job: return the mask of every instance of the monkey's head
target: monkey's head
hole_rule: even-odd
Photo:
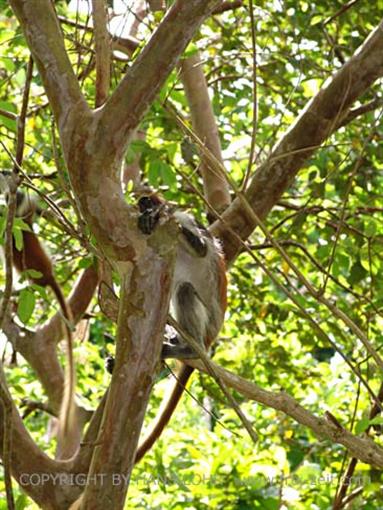
[[[148,235],[152,233],[160,218],[163,212],[166,208],[166,202],[154,193],[149,194],[141,196],[138,201],[138,205],[140,213],[138,220],[138,227],[144,234]]]
[[[141,213],[145,212],[146,211],[153,211],[164,205],[165,203],[157,194],[153,193],[149,195],[147,195],[141,196],[138,201],[138,206]]]

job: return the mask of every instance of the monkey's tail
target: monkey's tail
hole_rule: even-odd
[[[65,369],[65,382],[59,418],[59,430],[58,437],[59,439],[57,457],[61,458],[67,458],[73,455],[77,449],[78,431],[76,415],[75,398],[75,389],[76,379],[73,354],[73,339],[70,325],[73,321],[72,313],[69,307],[58,283],[53,279],[51,287],[56,297],[62,311],[64,318],[64,326],[67,345],[67,361]]]
[[[146,453],[160,436],[170,419],[177,405],[180,400],[185,389],[186,384],[194,370],[192,367],[183,364],[177,376],[177,379],[174,385],[170,396],[164,406],[159,412],[155,422],[149,434],[139,446],[136,452],[135,463],[139,462]]]

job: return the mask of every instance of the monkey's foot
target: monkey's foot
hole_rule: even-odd
[[[108,373],[112,374],[115,362],[115,361],[114,357],[110,356],[108,356],[105,360],[104,365],[105,363],[105,369],[106,369]]]
[[[183,345],[179,343],[177,337],[170,338],[170,343],[164,343],[162,347],[161,358],[162,360],[167,359],[198,359],[199,357],[197,353],[193,349],[188,346]],[[115,362],[115,358],[112,356],[106,356],[104,364],[106,370],[109,374],[113,373]]]
[[[187,346],[181,344],[173,343],[164,343],[162,347],[161,359],[181,359],[179,360],[186,359],[198,359],[199,357],[197,353],[191,348]]]

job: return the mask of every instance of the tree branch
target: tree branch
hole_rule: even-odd
[[[92,11],[94,26],[96,61],[96,95],[95,106],[98,107],[102,105],[107,100],[110,83],[110,64],[111,60],[110,43],[110,38],[107,26],[107,9],[104,0],[92,0]]]
[[[11,120],[12,120],[16,121],[18,116],[14,113],[10,111],[0,108],[0,115],[5,117]]]
[[[109,45],[111,45],[112,50],[119,51],[128,55],[128,56],[132,56],[134,52],[138,47],[140,42],[132,35],[127,37],[121,37],[117,35],[111,35],[108,31],[108,37]],[[94,29],[92,26],[86,25],[59,15],[58,18],[61,23],[79,29],[92,33]],[[2,110],[0,108],[0,115]]]
[[[137,261],[132,272],[122,275],[120,305],[116,343],[116,360],[97,441],[97,445],[94,449],[88,476],[94,477],[101,474],[105,476],[103,483],[87,485],[82,499],[81,508],[86,509],[122,508],[128,488],[128,483],[134,463],[136,449],[157,366],[159,361],[170,296],[171,275],[174,262],[177,227],[174,222],[169,222],[159,228],[153,235],[153,242],[157,245],[147,251],[144,258]],[[123,475],[125,483],[118,486],[113,485],[113,476],[116,472]],[[166,251],[160,249],[166,246]],[[146,278],[149,273],[152,278]]]
[[[188,102],[190,110],[193,127],[196,133],[217,159],[223,165],[221,150],[221,146],[216,121],[209,96],[207,84],[202,66],[202,62],[199,53],[183,60],[181,67],[182,72],[181,77]],[[227,181],[210,166],[208,160],[202,155],[202,161],[200,166],[200,170],[204,183],[204,190],[206,198],[213,208],[219,212],[223,212],[231,202]]]
[[[11,465],[12,475],[29,495],[40,505],[44,508],[59,508],[63,508],[62,503],[67,497],[66,490],[57,483],[58,477],[70,472],[72,464],[68,462],[58,462],[51,459],[40,450],[28,433],[10,396],[7,404],[11,419],[12,435]],[[4,415],[5,411],[4,404],[0,406],[0,437],[4,438]],[[7,387],[3,371],[0,364],[0,383],[3,389],[8,393]],[[49,475],[48,479],[43,483],[34,483],[33,480],[42,480],[43,475]],[[0,441],[0,455],[3,456],[2,445]]]
[[[91,266],[82,272],[74,286],[72,291],[67,300],[68,304],[72,313],[74,326],[76,325],[88,308],[96,290],[98,283],[98,274],[95,266]],[[59,310],[48,322],[39,328],[39,334],[44,337],[49,338],[49,341],[55,344],[62,339],[62,316]]]
[[[30,49],[40,73],[54,113],[58,127],[63,128],[68,116],[73,109],[78,115],[78,108],[87,108],[76,77],[66,51],[62,34],[53,4],[50,0],[10,0],[11,5],[22,27]]]
[[[235,0],[233,1],[224,1],[221,5],[217,7],[213,10],[212,14],[220,14],[226,11],[235,9],[243,6],[243,0]]]
[[[8,391],[7,387],[3,378],[0,378],[0,400],[3,411],[3,426],[2,449],[2,460],[4,475],[4,481],[5,485],[7,506],[8,510],[15,510],[15,504],[12,485],[11,468],[12,440],[13,440],[12,405],[12,399]]]
[[[365,114],[375,110],[383,105],[383,100],[378,97],[369,102],[362,105],[358,107],[351,109],[347,112],[345,112],[345,116],[340,120],[336,127],[338,129],[348,124],[358,117]]]
[[[2,328],[8,314],[9,305],[11,297],[13,285],[13,236],[12,232],[14,220],[16,214],[17,202],[16,196],[18,183],[18,174],[12,173],[9,179],[9,184],[8,205],[6,218],[5,231],[4,255],[5,261],[5,286],[2,300],[0,304],[0,328]]]
[[[8,321],[4,325],[4,332],[16,351],[20,353],[28,362],[36,374],[44,389],[55,412],[59,410],[61,403],[64,381],[64,374],[57,357],[57,342],[62,339],[62,314],[58,312],[44,325],[36,331],[25,330],[21,331],[19,326]],[[73,313],[74,323],[75,325],[88,307],[98,282],[98,277],[95,269],[92,267],[85,270],[78,280],[70,297],[68,303]]]
[[[268,407],[271,407],[286,414],[299,423],[309,428],[321,439],[326,438],[333,442],[345,446],[353,456],[366,463],[382,468],[383,466],[383,448],[374,443],[370,438],[362,438],[351,434],[348,430],[325,419],[316,416],[308,411],[303,407],[292,397],[284,392],[278,393],[265,390],[212,362],[215,371],[226,385],[234,389],[248,398],[256,401]],[[185,363],[203,372],[208,372],[205,366],[201,361],[191,360],[187,360]]]
[[[296,121],[275,147],[269,157],[257,170],[246,194],[246,198],[253,208],[259,218],[264,219],[291,183],[303,164],[334,130],[339,120],[357,98],[369,88],[373,82],[383,75],[383,61],[381,57],[383,50],[383,21],[370,35],[349,61],[338,71],[308,104]],[[249,216],[240,198],[237,198],[223,215],[224,220],[244,239],[248,237],[255,227],[254,219]],[[216,222],[213,227],[213,233],[223,240],[226,255],[229,262],[234,259],[240,248],[238,240],[232,237],[222,223]]]
[[[178,60],[181,54],[198,28],[204,20],[220,2],[220,0],[191,0],[187,2],[177,0],[170,9],[135,62],[103,108],[100,118],[100,127],[105,135],[102,142],[105,151],[116,152],[117,147],[126,146],[128,134],[133,132]]]

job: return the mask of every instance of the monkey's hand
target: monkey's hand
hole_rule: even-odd
[[[143,234],[150,235],[153,231],[160,218],[159,209],[147,209],[142,212],[138,218],[138,227]]]
[[[140,213],[138,220],[138,227],[143,234],[149,235],[152,233],[155,227],[160,219],[162,211],[166,208],[165,202],[159,198],[156,194],[152,194],[148,196],[142,196],[138,202],[138,206]]]
[[[199,358],[198,354],[190,347],[187,345],[183,345],[179,343],[172,342],[170,343],[164,343],[162,347],[161,356],[161,360],[168,359],[180,359],[178,360],[187,359],[195,359]]]

